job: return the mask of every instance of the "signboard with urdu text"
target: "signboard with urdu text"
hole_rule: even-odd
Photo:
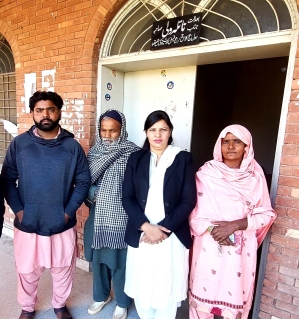
[[[194,45],[199,43],[200,39],[201,13],[195,13],[197,14],[188,15],[165,20],[156,21],[153,23],[151,45],[150,50],[156,50],[170,48],[185,46]]]

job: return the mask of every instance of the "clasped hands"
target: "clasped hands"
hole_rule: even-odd
[[[153,245],[154,244],[158,244],[162,242],[164,240],[168,238],[168,236],[163,232],[170,233],[171,231],[164,227],[160,225],[154,225],[147,222],[145,222],[140,228],[144,233],[140,240],[140,243],[144,242],[145,243]]]
[[[234,233],[237,229],[237,228],[234,221],[215,221],[211,223],[214,225],[213,228],[210,233],[213,238],[219,245],[226,246],[234,246],[234,244],[229,238],[230,235]]]

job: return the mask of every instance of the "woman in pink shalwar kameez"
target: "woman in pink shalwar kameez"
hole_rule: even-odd
[[[197,171],[196,178],[198,199],[196,207],[190,216],[190,227],[194,236],[193,253],[190,278],[190,319],[209,319],[216,315],[231,319],[246,319],[251,307],[256,271],[256,252],[276,216],[271,206],[266,182],[263,171],[254,158],[251,133],[242,125],[230,125],[220,133],[214,149],[214,159],[206,163]]]

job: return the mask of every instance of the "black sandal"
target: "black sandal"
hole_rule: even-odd
[[[30,312],[28,311],[22,310],[21,314],[20,315],[19,319],[33,319],[35,314],[35,311]]]
[[[66,306],[59,308],[54,308],[54,312],[57,318],[58,319],[73,319],[68,310]]]

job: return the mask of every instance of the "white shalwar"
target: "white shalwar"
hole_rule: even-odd
[[[137,311],[141,319],[175,319],[177,308],[181,305],[181,301],[187,298],[187,283],[189,267],[188,263],[189,255],[189,251],[179,240],[173,232],[169,237],[158,244],[153,245],[144,243],[140,243],[138,248],[128,247],[126,267],[126,272],[125,293],[129,296],[135,299],[135,303]],[[175,157],[182,149],[178,147],[168,146],[161,157],[156,167],[156,162],[157,156],[152,152],[150,162],[149,189],[145,213],[151,224],[156,224],[165,217],[163,194],[163,188],[165,171],[173,162]]]

